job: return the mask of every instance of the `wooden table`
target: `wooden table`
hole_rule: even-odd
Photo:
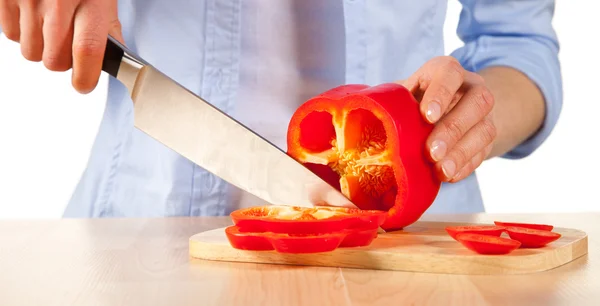
[[[472,222],[489,222],[501,218],[515,220],[553,223],[555,226],[576,228],[587,232],[589,236],[589,254],[575,261],[553,270],[535,274],[504,276],[468,276],[347,269],[213,262],[191,259],[188,255],[188,238],[195,233],[230,224],[229,218],[114,219],[29,221],[0,221],[0,305],[237,305],[450,305],[600,305],[600,213],[543,215],[487,215],[425,216],[421,220]]]

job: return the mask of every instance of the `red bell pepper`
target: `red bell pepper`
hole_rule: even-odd
[[[387,211],[387,219],[380,227],[389,231],[403,228],[417,221],[430,206],[437,196],[441,184],[434,171],[434,167],[425,150],[425,142],[434,127],[422,119],[418,102],[406,88],[398,84],[391,83],[371,87],[364,85],[345,85],[330,90],[309,100],[299,107],[293,115],[288,128],[288,154],[303,164],[339,190],[361,209]]]
[[[230,215],[235,225],[247,231],[260,232],[268,232],[292,234],[316,234],[337,232],[354,228],[368,228],[377,229],[385,220],[386,216],[385,212],[374,210],[364,210],[348,208],[334,207],[317,207],[311,208],[287,206],[268,205],[264,206],[252,207],[234,211]]]
[[[249,231],[234,225],[230,226],[225,229],[226,235],[232,247],[243,250],[262,251],[269,251],[274,250],[280,253],[310,253],[329,252],[334,250],[339,247],[359,247],[369,245],[378,235],[376,228],[359,229],[361,228],[343,230],[343,231],[320,234],[291,234],[267,232],[257,232]]]
[[[467,248],[480,254],[491,255],[496,255],[507,254],[519,248],[521,244],[519,241],[507,238],[471,233],[459,233],[456,237],[457,240]]]
[[[494,221],[495,224],[499,226],[508,227],[518,227],[534,229],[549,231],[553,231],[553,225],[543,224],[526,223],[506,222],[498,221]]]
[[[452,238],[456,240],[456,236],[461,233],[471,233],[485,235],[500,237],[505,230],[505,228],[500,226],[484,225],[468,225],[466,226],[450,226],[446,227],[446,231]]]
[[[515,240],[520,242],[522,248],[539,248],[543,247],[552,242],[560,238],[561,234],[545,230],[534,229],[530,228],[518,227],[507,227],[506,230],[511,239]]]
[[[507,254],[518,248],[540,248],[560,238],[561,234],[552,231],[553,225],[529,223],[515,223],[495,221],[495,225],[476,225],[454,226],[445,227],[450,236],[466,247],[478,253],[485,254]],[[503,232],[507,232],[509,238],[500,237]]]
[[[240,228],[236,226],[230,226],[225,229],[226,235],[230,243],[234,248],[244,250],[265,251],[274,249],[272,243],[268,240],[264,234],[253,232],[248,232],[240,231]]]
[[[354,247],[358,247],[367,246],[371,244],[374,239],[378,237],[378,228],[357,228],[355,229],[350,229],[343,231],[347,234],[346,238],[342,242],[339,247],[345,248]]]

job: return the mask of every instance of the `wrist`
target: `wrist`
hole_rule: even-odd
[[[497,66],[486,68],[478,72],[484,79],[486,85],[494,97],[495,103],[490,115],[497,128],[497,136],[493,142],[493,148],[486,158],[487,159],[503,155],[512,150],[532,136],[542,127],[545,113],[545,104],[541,92],[535,84],[524,74],[514,68]]]

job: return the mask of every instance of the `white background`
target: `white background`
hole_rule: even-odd
[[[21,57],[18,45],[0,35],[0,218],[56,218],[60,216],[83,170],[103,112],[107,78],[102,79],[96,91],[86,96],[77,94],[70,86],[70,72],[60,73],[46,71],[41,63],[29,63]],[[597,31],[600,27],[600,20],[597,16],[600,6],[599,2],[585,1],[558,1],[554,23],[561,43],[560,57],[562,64],[564,83],[564,105],[562,115],[552,135],[537,152],[525,159],[516,161],[494,159],[479,167],[478,174],[487,212],[557,212],[600,211],[600,203],[596,195],[600,165],[596,159],[600,150],[596,117],[600,114],[599,79],[600,63],[597,58],[600,53]],[[445,30],[447,53],[461,45],[455,33],[461,7],[456,0],[450,0]]]

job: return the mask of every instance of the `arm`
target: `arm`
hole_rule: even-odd
[[[539,131],[545,120],[545,103],[543,95],[532,81],[525,75],[513,68],[507,67],[488,67],[479,72],[485,80],[487,86],[495,97],[496,104],[491,113],[497,129],[497,135],[490,153],[486,158],[504,155],[520,145],[525,148],[524,142],[536,135],[539,139],[542,135],[546,136],[550,132]],[[527,153],[520,153],[523,155],[533,151],[530,144]]]
[[[558,119],[562,105],[562,82],[558,57],[559,48],[557,38],[551,24],[554,10],[554,0],[512,0],[502,1],[480,0],[460,0],[463,6],[457,33],[466,45],[451,54],[458,59],[465,69],[479,73],[485,80],[485,84],[494,96],[495,104],[492,113],[497,132],[491,153],[486,157],[501,156],[508,158],[522,158],[530,154],[539,147],[550,134]]]
[[[551,23],[554,7],[553,0],[460,0],[463,5],[458,31],[459,37],[465,42],[465,46],[453,52],[452,56],[432,58],[402,83],[420,99],[421,112],[425,119],[435,126],[425,145],[442,181],[457,182],[469,176],[484,160],[494,156],[501,156],[515,159],[527,156],[540,146],[549,135],[556,123],[562,106],[562,83],[558,58],[558,42]]]

